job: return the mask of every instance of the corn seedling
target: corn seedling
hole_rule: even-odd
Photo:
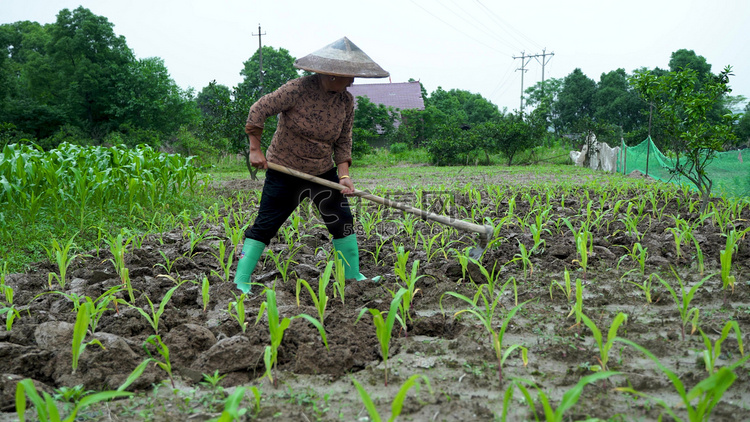
[[[191,229],[184,230],[188,236],[189,244],[189,248],[188,253],[189,257],[193,257],[196,253],[195,249],[198,244],[208,239],[208,234],[211,228],[207,228],[203,230],[197,229],[198,231]]]
[[[384,237],[378,233],[376,233],[380,239],[380,241],[375,240],[374,247],[374,251],[366,251],[373,256],[373,258],[375,265],[383,265],[384,261],[380,260],[380,255],[383,247],[388,239]]]
[[[750,229],[750,228],[739,233],[734,229],[725,237],[727,237],[725,249],[720,251],[721,275],[723,289],[726,293],[727,288],[731,288],[733,294],[736,282],[736,278],[731,272],[733,253],[737,250],[738,242]],[[725,297],[725,303],[726,301],[726,295]]]
[[[704,341],[706,349],[702,352],[702,356],[706,369],[710,375],[717,371],[717,362],[721,354],[721,345],[728,337],[731,330],[734,330],[738,343],[738,348],[742,356],[744,356],[744,352],[742,338],[739,326],[736,321],[728,321],[725,325],[718,340],[712,345],[711,341],[705,333],[700,328],[699,331]]]
[[[210,302],[210,283],[208,278],[204,275],[201,282],[201,298],[203,306],[203,312],[205,313]]]
[[[103,348],[104,347],[99,340],[95,339],[87,343],[86,344],[85,339],[90,321],[91,310],[93,306],[90,302],[84,302],[79,306],[74,327],[71,352],[72,354],[72,362],[71,360],[73,374],[77,371],[80,356],[88,345],[96,344]]]
[[[552,299],[552,295],[553,287],[557,286],[563,293],[568,301],[570,300],[573,293],[570,274],[567,267],[564,272],[564,285],[559,282],[560,281],[553,280],[549,287],[550,299]]]
[[[47,248],[46,250],[48,258],[53,262],[57,264],[59,274],[53,273],[48,273],[48,284],[50,289],[52,289],[52,281],[56,279],[61,288],[64,289],[66,284],[66,275],[69,267],[78,255],[71,253],[75,236],[74,234],[63,246],[55,239],[52,239],[51,248]]]
[[[173,388],[175,388],[174,378],[172,372],[172,367],[170,359],[170,355],[168,345],[164,344],[160,336],[157,334],[148,337],[144,343],[143,346],[144,351],[150,356],[146,361],[152,362],[166,372]],[[154,358],[148,346],[149,345],[153,346],[162,357],[162,360]]]
[[[345,289],[346,285],[345,268],[344,264],[345,260],[342,254],[338,253],[334,260],[333,274],[334,280],[333,289],[334,297],[335,299],[339,295],[343,306],[345,303]]]
[[[536,421],[557,422],[563,422],[565,414],[569,409],[576,405],[581,396],[585,386],[621,373],[608,371],[606,372],[598,372],[581,378],[576,385],[564,392],[560,402],[556,408],[553,408],[546,393],[532,381],[518,378],[514,380],[509,389],[518,388],[523,395],[529,408],[532,412]],[[533,398],[526,385],[537,389],[537,397],[541,404],[544,412],[541,416],[537,413]],[[503,402],[507,405],[511,403],[512,391],[510,394],[506,392],[506,396]],[[504,416],[501,421],[505,422],[506,418]]]
[[[325,313],[329,298],[326,292],[328,286],[330,282],[334,261],[329,261],[327,264],[325,269],[319,278],[318,289],[317,295],[315,292],[307,281],[300,278],[297,280],[296,291],[296,295],[297,305],[300,306],[300,302],[299,297],[302,286],[306,288],[312,298],[314,306],[317,311],[320,325],[324,326]]]
[[[527,276],[527,268],[528,270],[528,275],[533,275],[533,266],[530,260],[531,256],[535,249],[528,250],[522,242],[518,241],[519,252],[515,254],[513,259],[512,259],[506,264],[509,264],[516,261],[520,261],[521,263],[525,279]]]
[[[622,261],[627,258],[631,259],[632,262],[637,263],[640,270],[641,275],[645,275],[645,264],[648,256],[647,249],[649,248],[644,248],[639,242],[635,242],[632,249],[622,246],[628,253],[619,259],[617,267],[618,269]],[[635,270],[635,268],[625,273],[623,277]]]
[[[563,221],[572,233],[574,236],[574,241],[578,255],[578,261],[574,260],[573,262],[578,262],[583,270],[584,275],[586,274],[589,251],[589,243],[591,243],[590,249],[593,250],[593,238],[588,230],[588,228],[585,223],[582,223],[580,229],[576,230],[567,218],[562,218]]]
[[[236,321],[237,321],[243,333],[246,332],[247,326],[247,322],[245,321],[246,315],[244,303],[247,294],[243,293],[238,296],[235,295],[235,301],[228,302],[228,308],[227,313]]]
[[[155,308],[153,303],[149,297],[145,295],[144,296],[150,308],[150,313],[142,308],[130,303],[122,301],[122,303],[139,312],[149,323],[154,330],[155,334],[159,336],[159,325],[161,316],[163,313],[167,304],[176,290],[185,282],[183,280],[167,291],[167,292],[163,297],[157,309]],[[166,277],[171,279],[176,282],[172,277],[164,275],[160,275],[160,277]]]
[[[626,280],[625,281],[637,287],[643,291],[647,303],[652,303],[652,294],[651,296],[652,290],[653,278],[659,276],[653,272],[646,280],[644,280],[642,284],[638,284],[637,282]]]
[[[429,380],[426,376],[418,374],[414,374],[405,381],[395,396],[391,405],[391,415],[387,421],[394,422],[402,412],[404,401],[409,390],[413,388],[416,390],[416,394],[419,395],[421,384],[423,380],[431,395],[433,392]],[[382,422],[382,418],[369,394],[359,382],[352,378],[352,381],[359,394],[372,422]]]
[[[687,390],[677,374],[666,367],[647,349],[627,339],[617,338],[616,341],[624,343],[636,349],[652,360],[661,371],[669,378],[681,400],[688,414],[688,421],[693,422],[709,421],[712,410],[720,401],[724,394],[734,382],[737,377],[733,370],[746,362],[750,355],[731,365],[719,369],[695,385],[691,390]],[[662,406],[665,412],[677,422],[684,420],[679,417],[668,403],[661,399],[636,390],[630,387],[620,387],[616,390],[643,397]],[[697,403],[693,404],[697,399]]]
[[[681,328],[682,340],[685,341],[686,327],[688,323],[692,323],[692,329],[690,334],[693,334],[697,328],[699,317],[699,309],[696,307],[690,308],[690,304],[696,292],[704,283],[708,279],[714,274],[712,274],[704,278],[687,291],[681,279],[673,268],[671,269],[677,280],[680,287],[680,296],[678,297],[674,288],[666,281],[657,275],[656,276],[664,287],[668,290],[678,309],[681,320]]]
[[[183,256],[179,256],[174,259],[173,260],[168,257],[166,253],[159,249],[159,253],[165,262],[164,264],[158,263],[154,265],[154,267],[159,266],[163,268],[165,270],[167,274],[171,274],[174,265],[179,259],[183,258]]]
[[[15,308],[14,301],[14,291],[12,287],[5,284],[4,281],[4,276],[1,284],[0,282],[0,290],[2,290],[3,296],[5,300],[5,306],[0,309],[0,315],[5,314],[6,316],[6,330],[11,332],[11,330],[16,318],[20,318],[20,312]]]
[[[274,387],[277,387],[277,382],[272,373],[276,366],[278,355],[278,349],[283,339],[284,332],[290,326],[291,318],[286,318],[280,319],[278,311],[275,292],[271,289],[265,288],[266,300],[261,304],[256,321],[256,325],[264,313],[267,309],[268,322],[271,345],[265,347],[264,360],[266,371],[264,375],[273,383]]]
[[[77,420],[78,413],[90,406],[97,403],[117,398],[128,397],[133,394],[129,392],[119,391],[106,391],[84,395],[76,403],[70,414],[66,418],[61,417],[54,399],[52,396],[45,392],[40,395],[31,379],[25,379],[18,382],[16,386],[15,402],[17,415],[20,422],[26,422],[27,397],[34,406],[37,414],[35,419],[41,422],[73,422]]]
[[[606,343],[605,343],[601,332],[594,322],[581,312],[580,317],[584,323],[592,332],[595,341],[599,349],[600,356],[597,358],[600,364],[601,365],[593,365],[589,368],[594,372],[605,371],[609,369],[607,365],[609,357],[609,352],[615,339],[617,336],[617,331],[621,325],[627,321],[627,315],[619,312],[612,322],[608,330]]]
[[[239,420],[247,413],[247,408],[240,407],[242,401],[245,395],[247,389],[254,393],[256,403],[255,407],[256,409],[255,414],[259,413],[260,391],[254,386],[249,387],[237,387],[233,393],[227,396],[224,402],[223,410],[215,422],[231,422]]]
[[[583,304],[582,300],[583,294],[583,287],[581,279],[577,278],[575,282],[575,302],[572,307],[570,312],[567,317],[568,319],[571,315],[575,315],[575,324],[569,328],[579,327],[581,322],[581,317],[579,316],[583,314]]]
[[[227,283],[230,277],[231,269],[233,262],[233,257],[234,255],[231,246],[225,244],[223,240],[222,240],[215,246],[218,251],[218,254],[212,254],[217,260],[221,273],[215,270],[212,270],[211,273]]]
[[[116,236],[108,237],[107,242],[109,249],[113,256],[113,258],[109,261],[114,265],[116,272],[120,278],[123,286],[126,287],[131,303],[135,304],[135,299],[129,274],[129,270],[125,265],[125,255],[129,245],[133,241],[133,236],[129,237],[125,239],[122,231]]]
[[[287,281],[291,275],[289,270],[292,263],[297,264],[297,262],[293,260],[294,257],[301,247],[298,247],[293,249],[289,249],[289,255],[284,259],[281,258],[281,252],[275,253],[270,249],[266,250],[267,255],[271,257],[277,269],[281,275],[283,283]]]
[[[382,313],[377,309],[369,308],[363,308],[360,313],[356,321],[358,322],[361,317],[368,311],[373,315],[373,322],[376,328],[376,335],[380,344],[381,356],[384,363],[384,368],[385,386],[387,386],[388,380],[388,360],[391,336],[393,327],[397,318],[403,327],[404,322],[398,315],[398,309],[402,302],[402,298],[407,292],[405,288],[400,288],[391,301],[390,307],[386,317],[384,318]]]

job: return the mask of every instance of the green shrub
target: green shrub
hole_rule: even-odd
[[[389,148],[390,152],[393,154],[400,154],[406,152],[410,149],[408,144],[400,142],[396,142],[398,143],[391,144]]]

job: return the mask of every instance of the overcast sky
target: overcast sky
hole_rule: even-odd
[[[406,82],[410,77],[421,81],[429,93],[441,85],[445,90],[460,89],[478,93],[509,112],[520,107],[521,86],[521,55],[547,54],[544,78],[564,78],[577,67],[598,83],[601,73],[623,68],[629,73],[641,67],[667,69],[671,53],[679,49],[691,49],[708,60],[715,74],[727,65],[733,65],[732,94],[750,97],[750,0],[639,0],[619,1],[597,0],[536,0],[514,1],[482,0],[390,0],[368,1],[290,0],[0,0],[0,23],[28,20],[51,24],[61,9],[83,6],[113,22],[115,34],[124,36],[138,58],[162,57],[174,80],[183,88],[192,87],[198,91],[213,80],[231,87],[243,80],[239,72],[258,47],[260,23],[263,45],[286,48],[297,59],[345,36],[391,73],[391,82]],[[525,88],[542,80],[542,57],[527,61],[523,84]],[[358,79],[355,83],[388,82],[388,79]]]

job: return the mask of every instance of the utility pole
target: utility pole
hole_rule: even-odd
[[[262,35],[266,35],[266,33],[261,33],[261,26],[259,22],[258,34],[252,34],[252,36],[257,36],[259,39],[259,46],[258,50],[259,56],[259,67],[260,93],[262,96],[263,90],[263,86],[264,80],[263,82],[264,74],[263,70],[262,49]]]
[[[520,107],[520,113],[524,112],[523,111],[523,103],[524,81],[524,73],[527,71],[526,66],[530,60],[532,56],[526,56],[524,51],[520,57],[513,56],[514,60],[520,58],[522,61],[521,67],[517,70],[522,70],[521,77],[521,86]]]
[[[545,66],[554,54],[554,52],[546,53],[546,47],[541,54],[529,55],[525,55],[525,52],[522,52],[521,57],[513,56],[514,59],[522,59],[522,64],[520,68],[515,70],[522,70],[521,79],[521,105],[520,112],[523,113],[523,104],[524,82],[523,73],[527,71],[526,66],[531,58],[535,58],[538,62],[540,57],[543,59],[539,62],[542,64],[542,94],[544,94],[544,79],[545,81],[544,70]],[[545,58],[550,55],[549,59]]]
[[[545,66],[554,55],[554,52],[548,53],[546,53],[546,48],[544,48],[542,54],[540,55],[535,55],[534,58],[535,56],[537,60],[542,66],[542,86],[541,84],[542,92],[542,96],[544,95],[544,91],[545,71]],[[550,56],[549,60],[548,58],[547,60],[546,56]],[[539,57],[543,58],[540,62]]]

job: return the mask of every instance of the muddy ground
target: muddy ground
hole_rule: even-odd
[[[636,240],[613,215],[607,228],[594,233],[593,251],[586,272],[582,272],[571,232],[563,225],[559,233],[554,224],[563,217],[576,221],[586,210],[583,190],[574,195],[553,198],[544,250],[531,256],[532,272],[527,274],[518,262],[510,263],[519,253],[518,242],[532,247],[531,234],[512,224],[499,230],[499,239],[482,257],[483,266],[500,272],[500,281],[517,280],[518,303],[527,302],[511,321],[503,342],[528,347],[528,363],[525,367],[517,350],[504,363],[502,384],[489,335],[470,314],[453,315],[466,304],[443,293],[456,292],[469,296],[486,280],[474,264],[465,275],[453,251],[428,257],[422,244],[405,235],[398,213],[391,212],[368,238],[360,226],[361,273],[382,276],[383,281],[348,282],[344,304],[331,297],[325,322],[330,350],[325,349],[317,330],[304,319],[293,319],[281,342],[275,387],[264,376],[263,350],[270,343],[266,316],[255,324],[260,304],[266,299],[258,285],[245,303],[248,324],[245,332],[226,310],[240,292],[211,272],[219,272],[214,245],[228,237],[221,224],[193,223],[209,231],[190,256],[190,238],[180,229],[149,236],[125,257],[139,306],[149,310],[147,296],[157,306],[167,291],[184,280],[167,305],[157,328],[169,350],[177,387],[173,389],[164,371],[152,364],[128,390],[138,392],[137,397],[92,407],[83,413],[83,420],[207,420],[220,414],[222,398],[239,386],[258,386],[262,397],[260,410],[251,409],[250,393],[242,406],[250,408],[243,419],[299,421],[367,420],[367,413],[352,383],[354,378],[368,390],[386,419],[390,413],[390,403],[403,382],[415,373],[428,377],[433,391],[410,391],[400,419],[420,421],[500,420],[504,394],[514,377],[532,380],[557,404],[563,394],[597,365],[598,350],[588,327],[574,327],[575,318],[569,315],[574,301],[551,283],[562,282],[565,268],[584,282],[583,310],[605,332],[619,311],[629,316],[617,334],[647,348],[678,375],[688,390],[709,375],[699,357],[705,343],[697,332],[682,341],[680,315],[668,292],[654,280],[653,303],[646,303],[643,291],[623,279],[641,282],[654,272],[677,287],[671,266],[689,287],[700,281],[694,246],[685,244],[682,257],[677,257],[673,237],[667,229],[675,225],[669,214],[698,219],[673,202],[660,204],[661,218],[650,215],[639,227],[648,256],[643,277],[633,261],[623,257]],[[118,388],[138,364],[149,357],[142,344],[155,330],[135,308],[110,305],[87,340],[98,339],[104,347],[89,345],[81,356],[78,371],[71,371],[71,339],[76,316],[71,298],[86,295],[94,300],[121,282],[105,249],[76,259],[69,271],[69,282],[63,290],[56,283],[49,294],[48,273],[57,267],[42,262],[34,272],[8,275],[6,283],[15,290],[15,305],[22,312],[10,331],[0,332],[0,404],[4,420],[14,420],[15,381],[32,377],[44,391],[80,385],[92,392]],[[586,387],[578,404],[566,413],[566,420],[656,420],[663,409],[654,402],[614,390],[628,386],[673,404],[679,417],[686,414],[670,381],[641,352],[618,343],[611,350],[609,368],[622,374]],[[284,283],[273,261],[266,254],[253,275],[254,282],[276,287],[280,316],[317,315],[305,291],[298,307],[295,296],[297,277],[316,285],[330,248],[327,232],[309,207],[300,208],[304,217],[289,280]],[[725,292],[718,274],[708,279],[695,295],[692,305],[700,308],[700,328],[715,342],[727,320],[737,321],[744,337],[750,327],[750,239],[743,239],[734,257],[735,292]],[[370,312],[356,322],[363,308],[386,310],[399,283],[394,271],[395,246],[402,244],[410,252],[408,268],[420,259],[418,288],[407,330],[395,329],[390,354],[389,386],[384,386],[384,367]],[[737,379],[713,411],[712,421],[750,419],[750,378],[746,364],[735,370]],[[707,221],[695,231],[706,260],[706,275],[719,272],[719,252],[726,244],[719,227]],[[534,419],[518,390],[509,407],[509,421]],[[217,191],[231,198],[236,192],[257,191],[261,182],[224,182]],[[734,333],[723,343],[719,367],[741,358]],[[508,210],[507,200],[488,204],[481,217],[502,218]],[[473,235],[452,230],[451,247],[460,250],[475,243]],[[501,298],[495,326],[516,303],[510,287]],[[223,374],[220,392],[201,384],[203,374]],[[415,231],[434,236],[446,227],[418,221]],[[210,301],[204,311],[199,281],[206,275],[210,282]],[[280,235],[268,248],[288,257],[287,240]],[[530,205],[519,196],[514,214],[526,216]],[[746,227],[750,216],[748,210],[734,222],[738,228]],[[473,200],[456,193],[456,204],[472,207]],[[354,211],[373,210],[353,199]],[[240,210],[251,216],[258,197],[255,201]],[[474,175],[462,182],[487,183]],[[610,208],[618,198],[609,197],[603,207]],[[377,264],[371,253],[382,245]],[[176,261],[168,273],[165,258]]]

